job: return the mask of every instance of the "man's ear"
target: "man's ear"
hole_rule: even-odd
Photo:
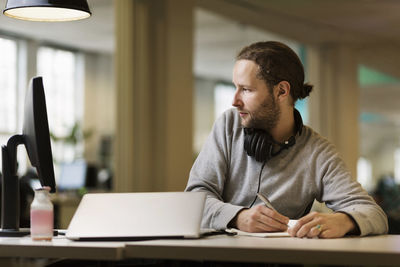
[[[283,99],[288,97],[289,95],[290,97],[290,84],[286,81],[280,81],[275,87],[275,92],[278,99]]]

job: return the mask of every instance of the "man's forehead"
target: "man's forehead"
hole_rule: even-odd
[[[258,68],[259,68],[257,64],[254,62],[250,60],[242,60],[244,59],[236,61],[234,67],[234,71],[236,70],[239,72],[257,72]]]
[[[257,79],[258,65],[252,61],[248,60],[238,60],[235,64],[233,70],[233,83],[238,84],[250,84],[255,83]]]

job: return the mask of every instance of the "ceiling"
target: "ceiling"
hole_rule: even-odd
[[[195,58],[194,71],[196,75],[215,79],[230,80],[234,56],[241,47],[255,40],[275,39],[283,41],[295,49],[298,43],[307,45],[343,44],[355,46],[359,54],[359,62],[377,70],[400,78],[400,1],[394,0],[267,0],[197,0],[198,7],[195,12]],[[60,44],[68,47],[103,53],[114,53],[114,27],[113,0],[88,0],[93,16],[89,19],[80,21],[57,23],[43,23],[19,21],[0,15],[0,32],[18,36],[24,36],[41,41]],[[362,125],[362,149],[369,152],[380,149],[382,140],[393,140],[398,143],[400,120],[400,88],[397,84],[388,86],[379,86],[363,89],[360,103],[363,111],[381,114],[384,119],[379,121]],[[0,0],[0,6],[4,7],[6,0]]]
[[[199,0],[198,2],[201,6],[212,9],[231,17],[235,16],[238,20],[242,20],[250,14],[253,16],[245,20],[274,32],[280,32],[284,35],[304,43],[315,43],[338,42],[358,43],[362,44],[366,42],[371,43],[383,41],[400,43],[400,28],[397,26],[400,21],[399,13],[400,9],[400,3],[396,0],[354,0],[350,1],[346,0],[304,0],[300,1],[296,0]],[[240,10],[242,15],[238,14]]]

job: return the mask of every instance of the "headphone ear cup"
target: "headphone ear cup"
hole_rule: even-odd
[[[250,128],[246,128],[244,129],[245,133],[245,136],[244,147],[248,155],[249,156],[254,157],[256,156],[256,152],[258,140],[259,136],[255,130],[255,129]]]
[[[271,142],[269,142],[270,137],[269,134],[261,130],[245,128],[245,136],[244,147],[248,155],[255,158],[257,160],[255,161],[264,162],[271,154],[271,148],[272,150]]]
[[[251,149],[252,135],[253,137],[251,129],[247,128],[245,128],[244,131],[245,135],[244,136],[244,148],[248,155],[251,156],[252,156],[251,151]]]
[[[260,162],[263,162],[265,159],[267,154],[267,149],[268,149],[266,145],[268,143],[266,139],[268,137],[264,134],[260,134],[257,147],[256,148],[256,160]]]
[[[251,141],[252,139],[251,144],[251,145],[250,149],[252,154],[252,156],[257,157],[257,152],[259,145],[260,134],[259,133],[255,131],[252,136]]]

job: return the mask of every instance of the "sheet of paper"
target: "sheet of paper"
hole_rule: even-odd
[[[287,231],[283,232],[270,232],[256,233],[252,233],[239,230],[234,228],[230,228],[225,230],[226,232],[243,236],[262,237],[262,238],[271,237],[290,237],[290,236]],[[289,227],[293,227],[296,224],[297,220],[290,220],[288,224]]]

